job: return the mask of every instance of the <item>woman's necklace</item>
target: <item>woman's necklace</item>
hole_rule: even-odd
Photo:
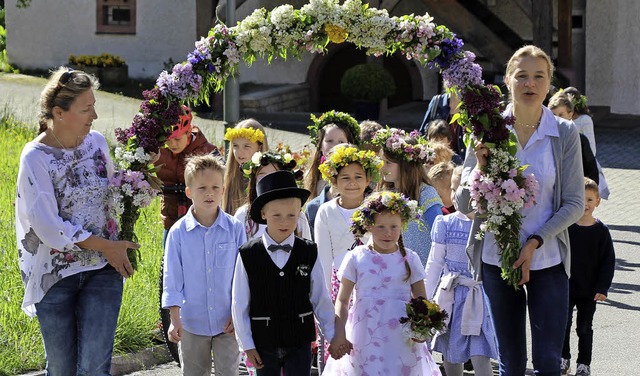
[[[516,124],[527,128],[531,128],[534,129],[538,127],[540,123],[540,120],[538,120],[535,124],[531,124],[517,123]]]
[[[63,150],[67,150],[68,148],[63,145],[62,143],[55,134],[53,130],[50,130],[50,133],[57,142],[61,147]]]
[[[53,131],[54,130],[50,130],[50,133],[57,142],[61,147],[63,151],[68,151],[70,148],[65,147],[61,141],[58,138]],[[78,154],[75,150],[73,153],[73,163],[76,164],[77,164],[78,160]]]

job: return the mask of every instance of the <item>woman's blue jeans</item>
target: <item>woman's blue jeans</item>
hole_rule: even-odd
[[[484,287],[489,303],[498,343],[500,372],[500,376],[521,376],[525,374],[527,361],[526,330],[526,311],[528,305],[530,320],[532,343],[532,360],[535,375],[560,376],[560,363],[568,314],[568,293],[569,287],[568,278],[562,264],[541,270],[531,271],[529,282],[517,291],[502,279],[500,267],[484,264],[482,274]]]
[[[47,362],[47,376],[92,375],[110,375],[112,353],[118,316],[122,298],[123,280],[120,274],[108,264],[102,269],[84,272],[69,276],[55,283],[40,302],[35,305],[44,343]]]

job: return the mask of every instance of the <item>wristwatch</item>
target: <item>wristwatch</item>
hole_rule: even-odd
[[[543,240],[541,236],[535,234],[531,234],[527,239],[527,241],[533,239],[539,242],[538,246],[536,248],[536,249],[540,248],[543,244]]]

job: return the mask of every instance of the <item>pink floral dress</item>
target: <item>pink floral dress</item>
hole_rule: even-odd
[[[330,375],[364,375],[441,376],[439,369],[433,360],[426,343],[416,343],[404,335],[399,320],[401,316],[406,316],[405,307],[411,296],[411,284],[423,280],[425,275],[420,259],[414,251],[407,250],[407,259],[411,269],[411,277],[405,281],[406,273],[404,259],[399,251],[389,254],[381,254],[370,249],[366,246],[359,246],[347,254],[337,275],[355,282],[355,300],[350,309],[346,329],[346,337],[353,345],[352,352],[338,360],[330,358],[323,373]]]

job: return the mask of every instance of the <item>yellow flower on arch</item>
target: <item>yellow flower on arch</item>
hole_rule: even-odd
[[[329,39],[332,43],[339,44],[344,42],[349,35],[345,29],[338,26],[329,24],[324,24],[324,30],[328,35]]]

